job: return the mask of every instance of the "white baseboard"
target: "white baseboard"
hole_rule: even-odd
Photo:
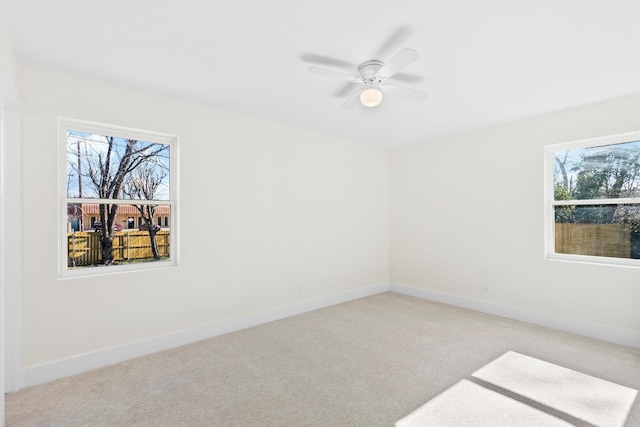
[[[628,330],[614,328],[603,325],[517,308],[502,305],[486,301],[478,300],[397,284],[390,284],[390,290],[401,294],[469,309],[555,329],[626,346],[640,348],[640,333]]]
[[[390,284],[379,284],[352,290],[345,292],[302,301],[296,303],[209,324],[199,327],[106,349],[72,357],[32,367],[23,368],[21,373],[22,387],[27,387],[92,370],[139,357],[189,344],[209,338],[299,314],[369,296],[388,291]]]

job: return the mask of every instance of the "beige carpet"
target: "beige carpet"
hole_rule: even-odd
[[[285,319],[24,390],[6,396],[6,426],[390,426],[451,389],[464,392],[456,399],[464,409],[468,390],[478,386],[474,373],[510,351],[636,391],[640,385],[640,350],[611,344],[389,292]],[[529,406],[564,423],[580,425],[575,416],[524,400],[516,403]],[[640,426],[640,405],[636,397],[623,423],[627,426]],[[503,400],[504,393],[492,394],[490,399]],[[510,426],[527,425],[525,417],[521,419]]]

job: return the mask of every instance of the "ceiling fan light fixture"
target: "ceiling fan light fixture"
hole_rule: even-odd
[[[360,93],[360,100],[363,106],[370,107],[376,107],[381,103],[383,94],[379,88],[375,87],[368,87]]]

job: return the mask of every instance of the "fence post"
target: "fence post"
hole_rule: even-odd
[[[75,229],[72,233],[71,237],[72,245],[72,267],[75,267],[76,260],[75,253]]]

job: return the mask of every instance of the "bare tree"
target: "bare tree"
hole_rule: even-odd
[[[139,165],[132,173],[128,175],[123,187],[123,193],[132,199],[143,200],[154,200],[157,192],[167,175],[167,170],[160,163],[149,161],[153,159],[149,159]],[[156,234],[159,228],[155,227],[154,218],[156,205],[148,204],[136,204],[135,206],[140,213],[149,234],[151,250],[155,261],[160,259],[157,242]]]
[[[568,176],[566,166],[567,168],[567,162],[569,151],[564,151],[564,158],[561,160],[558,156],[554,156],[555,161],[558,167],[562,177],[562,184],[565,190],[569,192],[571,191],[570,184]]]
[[[120,139],[107,136],[97,144],[82,144],[81,149],[79,143],[77,148],[78,164],[76,171],[79,177],[87,178],[89,185],[98,199],[122,199],[124,187],[129,175],[142,164],[157,157],[162,153],[168,150],[168,145],[147,142],[130,139]],[[102,260],[102,264],[109,265],[114,262],[113,248],[113,240],[115,233],[114,225],[118,208],[118,203],[99,203],[99,216],[102,227],[100,240]]]

